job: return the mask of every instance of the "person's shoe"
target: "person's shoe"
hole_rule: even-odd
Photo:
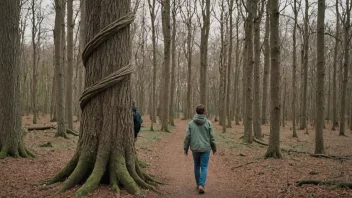
[[[203,186],[199,186],[198,188],[199,192],[199,194],[204,194],[205,190],[204,192],[204,187]]]

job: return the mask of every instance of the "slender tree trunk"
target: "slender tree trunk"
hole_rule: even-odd
[[[172,56],[171,67],[171,77],[170,98],[169,117],[170,124],[171,126],[175,126],[174,119],[174,102],[174,96],[176,84],[175,83],[175,78],[176,58],[176,26],[177,20],[176,22],[177,9],[177,5],[175,1],[173,1],[172,18],[172,35],[171,42],[172,40],[171,52]]]
[[[348,68],[350,63],[349,59],[350,57],[349,50],[350,44],[349,46],[350,40],[350,30],[349,32],[350,26],[350,5],[349,0],[346,0],[346,20],[344,24],[344,34],[345,32],[344,39],[345,48],[344,57],[343,71],[342,88],[341,101],[340,120],[340,130],[339,135],[341,136],[345,136],[345,123],[346,101],[348,78]]]
[[[286,108],[286,104],[287,86],[286,75],[285,77],[284,67],[283,69],[283,74],[284,84],[283,82],[284,86],[284,90],[283,88],[282,93],[283,100],[282,107],[282,121],[281,121],[283,129],[285,126],[285,119],[286,111],[285,113]]]
[[[352,82],[351,80],[351,85],[350,100],[349,98],[350,104],[350,112],[349,116],[350,120],[349,123],[349,127],[352,134],[352,101],[351,103],[352,99]],[[351,75],[352,73],[352,66],[351,68]]]
[[[260,56],[261,52],[260,35],[260,29],[261,15],[263,14],[259,13],[264,11],[263,7],[261,12],[259,8],[257,5],[259,4],[260,0],[257,0],[255,3],[254,10],[256,14],[255,13],[254,24],[254,50],[255,54],[254,63],[254,101],[253,112],[254,116],[253,119],[253,126],[254,134],[257,139],[262,139],[261,127],[260,110],[260,95],[259,91],[260,87],[260,71],[259,73],[260,67]]]
[[[161,107],[161,115],[162,113],[161,122],[162,126],[161,127],[161,131],[165,131],[167,132],[169,131],[168,127],[169,115],[169,94],[170,74],[170,70],[171,48],[171,37],[170,10],[170,0],[165,0],[162,5],[162,24],[164,39],[164,62],[163,75],[162,73],[163,79],[162,94],[163,101]]]
[[[244,43],[243,52],[242,70],[242,103],[241,107],[242,113],[243,122],[243,126],[246,126],[246,105],[246,96],[247,82],[246,78],[247,74],[247,70],[248,54],[248,39],[245,39]],[[245,25],[245,31],[248,31],[248,27],[249,26]],[[247,20],[243,22],[246,24],[247,22]]]
[[[62,4],[61,27],[61,55],[62,73],[63,90],[64,102],[63,106],[65,109],[65,96],[66,90],[65,92],[66,80],[65,82],[66,74],[66,68],[67,62],[66,55],[66,25],[65,21],[66,13],[66,4],[67,0],[62,0]],[[66,118],[66,114],[64,114],[64,118]],[[65,125],[67,121],[65,119]]]
[[[51,98],[50,113],[50,121],[52,122],[56,122],[56,86],[57,88],[56,79],[56,73],[54,72],[54,74],[52,78],[53,81],[52,82]],[[54,69],[55,71],[55,56],[54,58]]]
[[[0,3],[0,13],[1,11],[0,20],[1,25],[0,32],[0,50],[1,54],[0,59],[0,93],[0,117],[0,159],[6,158],[7,156],[22,157],[34,157],[34,155],[29,152],[24,145],[23,140],[24,131],[22,130],[22,126],[20,104],[20,69],[19,65],[20,47],[19,26],[20,16],[20,0],[2,0]]]
[[[316,116],[315,127],[316,131],[315,136],[315,154],[321,154],[325,153],[323,136],[324,116],[324,88],[325,66],[325,44],[324,33],[325,27],[324,29],[325,9],[325,0],[318,0],[318,8],[317,31],[317,77],[316,86],[317,90],[316,101]]]
[[[67,0],[67,65],[66,86],[66,112],[66,117],[69,129],[73,129],[73,101],[72,103],[73,95],[73,82],[72,84],[73,76],[73,30],[74,26],[73,17],[73,0]]]
[[[189,15],[189,17],[187,21],[187,59],[188,64],[187,69],[188,67],[187,78],[187,93],[186,110],[186,114],[185,119],[189,119],[192,118],[192,95],[192,53],[193,55],[192,48],[192,32],[191,34],[192,26],[192,19]]]
[[[264,62],[263,91],[262,110],[261,116],[263,125],[268,123],[267,120],[267,106],[268,84],[270,69],[270,45],[269,43],[270,27],[269,15],[270,11],[270,5],[269,1],[267,1],[266,10],[265,30],[264,41],[263,46],[264,44]]]
[[[271,78],[270,82],[271,90],[270,88],[271,100],[271,106],[270,127],[270,133],[269,144],[268,149],[265,155],[265,158],[282,158],[280,147],[280,57],[279,22],[279,17],[280,17],[278,0],[270,0],[270,28],[271,32],[270,36],[271,50]]]
[[[301,115],[300,130],[302,130],[306,128],[307,114],[307,110],[308,106],[307,103],[308,97],[307,99],[308,93],[308,53],[309,47],[308,49],[309,41],[309,31],[308,26],[309,22],[308,15],[309,5],[308,0],[305,0],[305,12],[304,31],[304,55],[303,60],[304,76],[303,95],[302,102],[301,100],[302,107],[302,111]]]
[[[224,0],[222,0],[221,3],[220,30],[221,44],[219,62],[219,71],[220,75],[219,90],[219,122],[222,127],[223,132],[226,132],[226,71],[226,59],[227,49],[226,51],[227,45],[227,41],[225,37],[225,26],[227,25],[225,21],[225,12]]]
[[[210,14],[211,16],[210,7],[210,0],[202,0],[202,4],[205,6],[202,6],[202,13],[203,23],[201,29],[201,33],[200,54],[200,103],[204,105],[207,109],[208,108],[207,99],[208,92],[207,87],[207,75],[208,55],[208,42],[210,26]]]
[[[31,4],[32,18],[32,41],[33,55],[32,80],[32,102],[33,120],[33,124],[37,124],[37,119],[38,115],[37,110],[37,66],[37,53],[38,55],[37,49],[38,49],[36,41],[36,36],[38,31],[37,22],[36,20],[37,16],[35,5],[35,0],[32,0]],[[40,36],[39,34],[38,37]]]
[[[293,66],[292,75],[292,90],[293,94],[292,103],[292,127],[293,137],[298,137],[296,130],[296,78],[297,62],[296,41],[297,23],[297,17],[298,13],[296,5],[297,5],[297,1],[295,0],[294,1],[294,18],[293,37],[293,57],[292,68]]]
[[[152,34],[153,55],[153,78],[152,95],[152,99],[151,118],[151,131],[154,131],[154,129],[153,125],[156,121],[156,74],[157,68],[156,50],[156,33],[155,24],[156,14],[155,12],[156,0],[148,0],[148,4],[149,4],[151,20]]]
[[[228,107],[227,108],[227,122],[228,120],[227,126],[228,128],[232,128],[231,122],[233,118],[232,119],[231,113],[231,109],[234,109],[229,107],[231,107],[230,93],[231,89],[231,83],[232,67],[233,67],[232,62],[233,41],[233,18],[234,0],[230,0],[229,7],[229,44],[228,59],[227,78],[227,89],[226,93],[227,93],[226,103]]]
[[[144,114],[145,108],[145,99],[146,95],[145,90],[145,67],[146,62],[145,61],[145,43],[147,40],[145,32],[146,32],[145,24],[146,24],[145,20],[146,20],[145,14],[145,10],[144,7],[146,6],[143,6],[142,16],[143,14],[141,30],[142,31],[141,40],[141,48],[142,64],[140,68],[139,77],[139,79],[141,83],[139,83],[139,92],[138,90],[139,98],[139,109],[142,115]]]
[[[240,119],[240,87],[239,83],[240,71],[240,63],[239,59],[240,55],[240,51],[239,34],[239,15],[236,20],[236,58],[235,60],[236,64],[235,73],[234,90],[235,88],[234,94],[235,102],[234,100],[235,110],[235,123],[236,125],[240,125],[239,121]]]
[[[246,101],[245,106],[246,110],[245,125],[243,141],[246,143],[251,143],[253,140],[253,132],[252,128],[253,116],[253,105],[252,107],[253,101],[252,95],[253,75],[253,67],[254,63],[253,58],[253,22],[254,4],[255,3],[250,0],[247,1],[248,15],[246,21],[246,27],[247,25],[246,34],[246,39],[248,42],[247,55],[247,59],[246,66],[247,64],[246,75]]]
[[[55,0],[55,13],[56,11],[55,20],[54,34],[55,56],[55,66],[56,92],[55,97],[56,95],[56,104],[57,126],[58,124],[56,135],[54,136],[60,136],[65,138],[69,138],[68,137],[66,133],[64,115],[65,117],[64,110],[64,105],[63,84],[63,67],[61,54],[62,50],[61,43],[62,45],[61,37],[62,39],[62,29],[61,31],[62,25],[62,1],[60,0]]]

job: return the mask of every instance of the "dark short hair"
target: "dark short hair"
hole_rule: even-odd
[[[200,105],[197,105],[196,109],[196,113],[199,114],[204,114],[205,110],[205,108],[203,104],[198,104]]]

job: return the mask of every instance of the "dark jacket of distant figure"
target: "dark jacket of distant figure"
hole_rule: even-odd
[[[194,152],[207,152],[211,150],[216,153],[216,146],[213,128],[211,122],[207,119],[205,115],[200,114],[196,114],[193,119],[193,120],[189,122],[184,141],[184,152],[187,153],[189,148]]]
[[[143,123],[143,120],[142,120],[140,112],[139,112],[135,106],[132,107],[133,112],[133,116],[134,128],[134,132],[135,138],[137,137],[138,133],[139,133],[141,128],[141,124]]]

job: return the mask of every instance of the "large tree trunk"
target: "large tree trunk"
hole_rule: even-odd
[[[303,97],[301,103],[302,104],[301,111],[300,130],[306,129],[307,113],[308,104],[307,106],[308,97],[307,99],[308,93],[308,53],[309,47],[308,49],[309,41],[309,31],[308,26],[309,22],[308,13],[309,7],[308,0],[305,0],[305,12],[304,31],[304,49],[303,66],[304,70],[303,74],[304,78],[303,91]]]
[[[345,126],[346,98],[347,93],[348,75],[348,68],[350,63],[349,59],[350,57],[349,50],[350,44],[349,46],[350,40],[350,31],[349,33],[350,25],[350,5],[349,0],[346,0],[346,16],[347,14],[344,24],[344,42],[345,46],[344,57],[343,71],[342,88],[341,100],[340,119],[340,130],[339,135],[344,137],[345,133]]]
[[[55,13],[56,11],[55,20],[54,34],[55,56],[55,71],[56,87],[55,91],[56,91],[55,97],[56,95],[56,104],[57,126],[58,124],[56,135],[54,136],[60,136],[66,138],[68,138],[66,133],[64,120],[64,104],[63,83],[63,74],[62,53],[62,46],[61,48],[62,40],[61,42],[62,34],[61,26],[62,14],[62,1],[60,0],[55,0]]]
[[[316,100],[316,112],[315,131],[316,129],[315,138],[315,154],[321,154],[325,153],[324,146],[323,134],[324,120],[324,88],[325,66],[325,43],[324,34],[325,4],[325,0],[318,0],[318,8],[317,31],[317,72],[316,77],[317,75],[316,87],[317,91]]]
[[[298,137],[296,130],[296,76],[297,60],[296,41],[297,23],[297,17],[298,13],[296,5],[298,5],[297,4],[296,0],[294,0],[294,18],[293,37],[292,35],[293,41],[293,60],[292,65],[293,69],[292,74],[292,97],[292,127],[293,137]]]
[[[270,36],[271,50],[271,78],[270,82],[271,90],[270,88],[271,100],[271,104],[270,127],[270,133],[269,144],[268,149],[265,155],[265,158],[282,158],[280,147],[280,54],[279,19],[280,15],[279,10],[279,5],[278,0],[271,0],[270,3],[270,28],[271,32]]]
[[[67,65],[66,86],[66,106],[65,104],[66,110],[66,117],[69,129],[73,129],[73,101],[72,103],[73,95],[73,87],[72,83],[73,79],[73,29],[74,25],[73,18],[73,0],[67,0]]]
[[[55,176],[51,179],[45,182],[49,184],[64,180],[60,189],[61,192],[71,188],[77,184],[84,182],[83,186],[76,192],[76,195],[85,195],[92,191],[98,186],[100,182],[109,182],[113,191],[119,192],[119,184],[122,184],[129,193],[136,194],[140,194],[140,187],[148,189],[153,189],[155,188],[145,182],[154,180],[142,171],[139,165],[134,146],[133,125],[133,121],[131,111],[132,102],[131,95],[131,85],[130,76],[132,71],[129,63],[131,55],[131,48],[129,24],[133,21],[133,14],[129,13],[130,7],[130,0],[103,0],[101,1],[86,1],[87,20],[86,39],[88,41],[96,39],[96,35],[116,20],[125,17],[123,22],[126,26],[121,28],[115,35],[108,35],[103,33],[104,40],[102,45],[89,43],[83,53],[83,59],[86,69],[86,84],[87,89],[81,98],[81,107],[83,108],[82,119],[86,122],[81,122],[80,135],[76,152],[70,162]],[[87,97],[95,84],[100,82],[111,76],[110,73],[116,75],[121,74],[121,79],[92,97]],[[124,73],[120,74],[122,68],[125,68]],[[106,56],[106,54],[115,54],[112,56]]]
[[[262,120],[261,124],[267,124],[267,108],[268,88],[268,84],[270,68],[270,46],[269,42],[270,26],[269,14],[270,12],[270,4],[267,0],[266,11],[265,30],[264,41],[263,46],[264,44],[264,65],[263,84],[263,91],[262,110],[261,116]]]
[[[20,112],[20,75],[19,62],[20,42],[19,31],[20,9],[20,0],[2,0],[0,3],[0,22],[1,26],[0,31],[0,72],[0,96],[0,160],[8,156],[20,157],[26,157],[30,156],[35,157],[25,147],[23,141],[23,134],[21,117]]]
[[[163,86],[160,86],[163,100],[161,106],[161,115],[162,113],[161,120],[161,131],[165,131],[167,132],[169,131],[168,127],[169,117],[169,93],[170,75],[170,71],[171,49],[171,34],[170,9],[170,0],[165,0],[162,5],[162,25],[164,40],[164,66],[162,74],[163,80]]]
[[[247,59],[246,64],[247,68],[246,71],[246,101],[245,105],[246,113],[244,129],[244,133],[243,142],[248,143],[252,143],[253,139],[253,132],[252,128],[253,116],[253,105],[252,107],[253,101],[252,95],[253,75],[253,67],[254,63],[253,58],[253,20],[254,6],[252,0],[247,0],[248,16],[247,14],[246,25],[246,38],[248,46],[247,51]]]
[[[201,28],[201,33],[200,54],[200,103],[203,104],[208,110],[207,97],[208,93],[207,86],[207,75],[208,55],[208,42],[210,26],[210,14],[211,16],[210,7],[210,0],[203,0],[201,1],[204,6],[202,6],[202,14],[203,24]]]
[[[260,56],[261,52],[260,35],[260,28],[261,16],[263,12],[263,6],[261,12],[257,5],[259,4],[260,0],[256,0],[254,8],[255,13],[254,24],[254,50],[255,54],[254,63],[254,98],[253,115],[254,113],[253,120],[253,126],[254,134],[257,139],[262,139],[261,127],[260,110],[260,95],[259,91],[260,87],[260,71],[259,73],[260,67]],[[262,2],[262,7],[264,3],[265,2]]]

